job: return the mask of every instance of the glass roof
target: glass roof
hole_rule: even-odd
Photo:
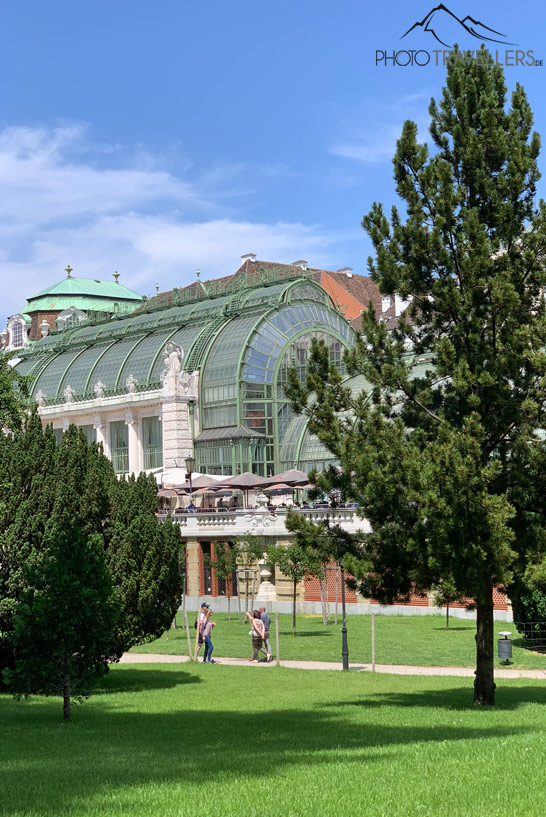
[[[88,390],[86,387],[89,376],[96,362],[115,341],[111,341],[98,344],[85,348],[66,371],[59,388],[59,394],[62,394],[67,385],[70,385],[74,390],[76,394],[83,394]],[[89,387],[93,396],[93,386],[96,381],[92,382]]]
[[[304,415],[295,415],[291,420],[284,436],[280,449],[280,462],[285,469],[296,467],[298,462],[298,448],[302,433],[307,424],[307,417]]]
[[[316,304],[297,303],[290,306],[284,306],[268,315],[256,330],[250,339],[244,359],[243,380],[249,382],[257,382],[272,383],[274,370],[280,356],[289,342],[291,337],[305,329],[320,329],[329,328],[349,345],[352,343],[353,330],[340,315],[327,307]]]
[[[46,366],[36,380],[33,389],[33,394],[37,394],[40,390],[48,397],[56,397],[59,393],[59,388],[65,372],[68,367],[79,354],[83,350],[79,349],[71,349],[67,350],[55,356]]]
[[[155,362],[156,355],[159,355],[167,342],[173,334],[172,327],[171,329],[159,331],[146,336],[134,345],[122,366],[119,373],[116,385],[121,389],[125,388],[126,380],[132,374],[140,384],[149,382],[149,372]],[[164,363],[161,359],[161,370],[163,367]]]
[[[19,372],[38,374],[33,390],[34,395],[41,389],[51,402],[56,398],[63,403],[65,389],[69,384],[77,397],[93,397],[93,387],[100,379],[109,394],[126,391],[126,379],[133,374],[140,388],[157,387],[164,364],[162,352],[168,340],[184,348],[184,362],[197,367],[203,360],[201,384],[208,387],[236,386],[240,364],[245,382],[271,384],[275,367],[294,335],[308,330],[329,331],[349,346],[354,334],[348,323],[330,305],[327,293],[311,283],[290,279],[272,285],[243,290],[216,298],[204,298],[186,304],[136,313],[92,325],[86,325],[48,336],[38,343],[17,366]]]
[[[229,323],[219,334],[214,341],[210,352],[206,360],[203,372],[202,380],[207,386],[228,384],[236,381],[240,357],[249,334],[252,328],[257,321],[259,316],[254,313],[248,315],[243,315],[233,319]]]

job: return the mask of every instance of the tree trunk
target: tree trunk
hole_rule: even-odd
[[[483,596],[477,601],[477,629],[475,637],[477,650],[476,655],[476,665],[474,687],[474,704],[494,705],[495,690],[496,686],[494,680],[494,629],[493,606],[493,589],[490,584],[484,592]]]
[[[338,604],[339,582],[339,568],[336,564],[335,585],[335,624],[337,627],[338,621]]]
[[[252,580],[251,601],[251,611],[253,615],[253,613],[255,606],[256,583],[256,574],[253,570],[252,575]]]
[[[325,626],[327,626],[327,621],[326,606],[325,597],[324,582],[322,576],[319,576],[319,583],[321,604],[321,608],[323,624]]]
[[[446,625],[445,629],[448,630],[449,630],[449,601],[447,601],[446,604]]]
[[[63,689],[63,721],[70,721],[70,696],[71,692],[70,685],[70,675],[65,674],[64,678]]]
[[[230,610],[230,601],[231,597],[228,590],[227,602],[228,608],[228,621],[232,620],[231,619]]]
[[[293,636],[296,632],[296,606],[297,586],[297,582],[294,578],[293,585]]]
[[[328,574],[327,569],[325,566],[323,571],[324,575],[324,593],[325,599],[326,621],[327,625],[331,624],[330,623],[330,609],[329,602],[328,579]]]

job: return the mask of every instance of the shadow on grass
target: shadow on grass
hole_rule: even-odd
[[[496,684],[495,707],[477,707],[472,703],[473,691],[473,681],[469,678],[468,688],[460,687],[439,690],[431,689],[406,693],[401,692],[391,693],[384,692],[367,694],[353,700],[320,704],[317,708],[347,708],[356,707],[368,709],[380,708],[386,706],[409,708],[413,709],[421,707],[454,710],[491,711],[513,711],[531,703],[546,704],[546,688],[542,686],[511,686],[502,682]]]
[[[148,700],[152,708],[159,706],[157,697],[134,703],[139,712],[119,707],[115,699],[102,699],[74,713],[74,720],[68,727],[53,719],[50,707],[40,706],[33,714],[14,704],[9,713],[9,728],[3,732],[3,749],[10,762],[0,765],[0,787],[3,816],[36,812],[36,790],[40,790],[40,814],[81,813],[94,798],[131,798],[131,789],[203,783],[203,758],[215,759],[207,765],[207,783],[245,778],[262,785],[264,779],[286,768],[304,768],[313,764],[355,764],[355,774],[362,762],[384,761],[383,749],[394,750],[416,744],[505,738],[535,731],[533,727],[490,724],[475,726],[420,722],[415,724],[371,723],[362,708],[393,706],[446,706],[445,698],[452,699],[452,707],[468,708],[461,703],[461,690],[426,691],[409,694],[372,694],[355,701],[314,707],[249,711],[224,710],[195,695],[181,688],[179,697],[168,698],[166,709],[148,712]],[[118,682],[113,671],[107,681],[114,691],[130,691],[136,682],[133,671],[123,671],[124,678]],[[513,696],[546,700],[544,689],[513,689]],[[177,677],[176,681],[181,687],[196,681]],[[146,674],[153,679],[155,669]],[[59,716],[57,700],[54,715]]]
[[[95,690],[94,695],[106,695],[129,692],[143,692],[149,690],[171,689],[182,685],[202,683],[200,678],[187,672],[181,671],[177,673],[167,673],[159,669],[153,669],[141,666],[124,669],[123,675],[112,670],[117,665],[111,665],[110,671],[104,677],[99,687]]]
[[[445,628],[445,626],[441,627],[433,627],[432,629],[436,631],[449,632],[456,632],[460,631],[469,632],[474,632],[476,627],[465,627],[463,626],[459,627],[455,627],[450,625],[448,629]]]

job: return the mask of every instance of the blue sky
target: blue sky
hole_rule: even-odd
[[[401,35],[438,3],[386,0],[382,3],[279,0],[274,4],[235,2],[188,3],[183,0],[97,0],[93,2],[20,0],[2,8],[0,31],[0,62],[3,79],[0,101],[0,270],[5,316],[23,308],[25,297],[60,279],[68,262],[80,276],[108,278],[117,268],[124,284],[146,294],[191,282],[199,266],[205,279],[235,271],[242,253],[255,252],[261,259],[288,262],[304,257],[312,265],[336,269],[347,265],[365,273],[370,244],[359,223],[374,201],[394,202],[391,159],[404,118],[416,119],[425,138],[429,97],[440,94],[445,71],[440,67],[376,67],[375,50],[442,49],[429,33],[418,29],[400,41]],[[519,47],[546,61],[546,8],[542,2],[498,3],[487,0],[448,0],[445,5],[460,18],[470,14],[518,46],[497,45],[500,50]],[[539,132],[546,133],[545,67],[518,66],[505,69],[510,89],[520,80],[529,94]],[[461,45],[476,48],[480,41],[470,36]]]

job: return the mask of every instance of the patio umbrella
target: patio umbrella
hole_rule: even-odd
[[[192,481],[191,486],[194,492],[199,489],[203,488],[207,488],[221,481],[221,477],[216,479],[210,476],[202,474],[198,474]],[[190,484],[188,480],[183,485],[179,486],[179,490],[189,492],[190,488]]]
[[[227,487],[233,489],[238,489],[243,491],[244,503],[245,508],[248,503],[248,492],[253,489],[262,489],[268,482],[263,478],[250,472],[244,472],[244,473],[227,478],[222,481],[222,487]]]
[[[290,469],[280,474],[269,477],[264,481],[264,485],[273,485],[277,483],[287,484],[296,487],[303,487],[309,484],[308,476],[305,472],[294,469]]]
[[[250,472],[247,472],[231,477],[223,482],[233,488],[239,488],[243,490],[250,490],[254,488],[260,488],[265,486],[267,482],[264,478]]]
[[[281,483],[276,483],[270,487],[263,489],[267,492],[272,494],[276,493],[280,494],[293,493],[295,489],[291,486]]]
[[[164,498],[171,498],[176,497],[179,495],[178,490],[174,489],[161,489],[157,491],[157,496]]]

